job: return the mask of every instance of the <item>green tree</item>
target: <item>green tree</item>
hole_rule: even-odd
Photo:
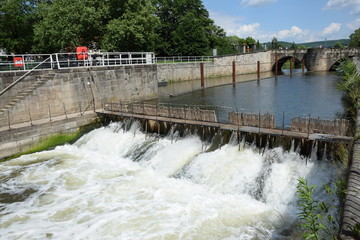
[[[96,45],[99,39],[103,34],[105,29],[104,25],[107,23],[109,14],[109,7],[105,1],[89,0],[74,0],[70,1],[66,0],[53,0],[53,1],[43,3],[39,5],[39,17],[41,20],[36,24],[34,29],[35,33],[35,51],[42,52],[57,52],[69,47],[72,51],[77,46],[83,45],[88,46]]]
[[[273,37],[271,43],[271,49],[275,50],[278,49],[279,49],[280,45],[276,37]]]
[[[149,1],[143,0],[127,0],[123,6],[123,13],[119,18],[111,20],[106,27],[106,32],[101,42],[102,49],[109,51],[154,51],[158,37],[155,31],[159,23],[159,19],[154,14],[155,8],[151,5]]]
[[[341,42],[336,42],[333,47],[336,48],[343,48],[343,46]]]
[[[252,46],[256,45],[256,40],[255,39],[251,37],[247,37],[246,40],[246,45],[250,47],[254,47]]]
[[[209,13],[205,8],[201,0],[156,0],[155,5],[157,10],[156,14],[159,18],[161,22],[157,32],[159,33],[160,41],[159,45],[157,47],[157,53],[161,55],[206,55],[210,53],[212,48],[216,46],[217,42],[217,37],[224,38],[224,32],[219,29],[209,17]],[[223,38],[221,42],[225,42]]]
[[[355,32],[350,35],[350,41],[349,46],[352,47],[360,47],[360,28],[356,30],[355,31]]]
[[[297,49],[297,44],[296,46],[295,42],[293,42],[290,47],[290,49],[295,50]]]
[[[5,48],[6,52],[20,53],[24,53],[29,52],[32,46],[33,42],[33,25],[36,21],[35,13],[37,1],[13,0],[2,0],[0,3],[0,47]]]

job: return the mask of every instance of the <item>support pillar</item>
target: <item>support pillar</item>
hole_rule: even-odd
[[[232,81],[234,85],[236,82],[236,63],[234,60],[232,63]]]
[[[302,74],[304,74],[305,70],[305,61],[306,60],[302,59]]]
[[[293,72],[293,60],[294,59],[290,58],[290,76],[292,76]]]
[[[260,61],[257,61],[257,77],[259,81],[260,79]]]
[[[200,73],[201,77],[200,75],[201,79],[201,88],[204,88],[204,63],[200,63]]]
[[[278,54],[279,53],[275,52],[275,76],[278,76]]]

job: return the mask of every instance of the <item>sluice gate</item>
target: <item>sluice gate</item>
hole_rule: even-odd
[[[339,145],[351,145],[353,142],[353,138],[346,135],[349,124],[347,120],[327,120],[307,118],[297,118],[291,119],[291,128],[285,128],[283,122],[280,128],[276,126],[275,116],[268,113],[263,114],[259,113],[244,113],[233,111],[227,113],[227,120],[221,119],[219,111],[198,107],[176,107],[168,105],[160,105],[140,103],[134,103],[110,102],[105,104],[103,109],[96,112],[103,117],[106,122],[117,121],[127,119],[135,119],[141,121],[144,132],[153,132],[161,135],[165,135],[171,132],[177,131],[182,135],[188,132],[195,133],[205,141],[211,142],[216,142],[214,148],[219,147],[229,141],[231,135],[236,134],[238,143],[243,142],[254,144],[260,148],[272,148],[280,146],[289,151],[291,147],[299,150],[302,155],[309,156],[316,151],[318,158],[322,158],[325,154],[329,156],[333,154],[333,148]]]

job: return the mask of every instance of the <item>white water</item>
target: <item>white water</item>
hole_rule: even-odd
[[[0,164],[1,201],[0,206],[0,239],[138,239],[197,239],[293,239],[288,234],[293,231],[296,220],[296,185],[299,177],[304,177],[312,184],[322,185],[329,182],[336,177],[337,173],[328,161],[307,161],[294,152],[285,152],[280,148],[267,151],[262,156],[257,149],[248,146],[244,149],[235,144],[228,144],[212,152],[203,152],[203,144],[197,136],[189,136],[173,141],[169,138],[157,139],[152,137],[146,138],[135,123],[129,131],[123,131],[120,124],[112,124],[108,127],[95,130],[83,137],[73,145],[60,146],[53,150],[28,155]],[[321,198],[325,196],[318,187],[317,195]]]

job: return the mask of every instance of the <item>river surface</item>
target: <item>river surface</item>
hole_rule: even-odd
[[[157,102],[184,105],[205,105],[218,106],[217,111],[220,120],[227,118],[227,113],[231,111],[236,111],[252,113],[274,113],[278,126],[282,126],[282,119],[284,114],[285,126],[289,126],[291,117],[307,117],[327,119],[341,118],[344,111],[342,106],[341,99],[343,92],[336,87],[339,78],[335,73],[329,72],[307,73],[303,75],[298,73],[291,76],[289,74],[276,77],[270,76],[260,81],[248,81],[257,77],[254,75],[238,75],[236,85],[228,84],[232,82],[232,77],[227,77],[216,79],[206,79],[206,86],[215,86],[202,89],[200,89],[200,81],[190,81],[178,83],[172,83],[165,87],[160,87],[159,91],[161,96]],[[216,86],[218,84],[226,84],[228,85]]]
[[[296,218],[298,214],[296,188],[299,177],[304,177],[312,184],[318,185],[314,193],[316,199],[326,202],[332,206],[337,205],[337,199],[325,193],[322,186],[334,182],[343,172],[343,167],[325,158],[320,161],[316,159],[316,154],[307,159],[299,155],[299,148],[285,151],[281,148],[261,151],[254,146],[232,140],[220,148],[208,152],[211,143],[203,143],[198,136],[190,134],[182,138],[176,134],[160,138],[154,135],[145,135],[138,123],[120,122],[94,130],[80,138],[75,144],[59,146],[52,150],[22,156],[16,159],[0,163],[0,239],[104,239],[137,240],[182,239],[186,240],[249,239],[301,239],[296,226]],[[251,98],[251,93],[243,92],[242,84],[254,93],[260,93],[265,98],[247,99],[255,106],[271,105],[270,101],[280,97],[270,97],[269,90],[295,81],[295,76],[291,79],[280,77],[276,80],[272,79],[238,84],[233,89],[232,85],[207,89],[202,97],[202,92],[189,94],[197,104],[227,104],[231,103],[235,106],[243,99]],[[327,107],[333,115],[339,110],[330,103],[340,101],[332,99],[323,100],[313,88],[328,92],[329,88],[323,86],[334,86],[334,82],[327,82],[320,79],[315,82],[307,94],[300,93],[294,90],[292,95],[299,94],[314,101],[314,107],[320,108],[318,102],[329,101]],[[310,80],[299,75],[299,84],[308,85]],[[336,208],[331,208],[332,214],[336,215]],[[184,96],[177,96],[184,101],[188,98]],[[277,105],[286,106],[281,100]]]

